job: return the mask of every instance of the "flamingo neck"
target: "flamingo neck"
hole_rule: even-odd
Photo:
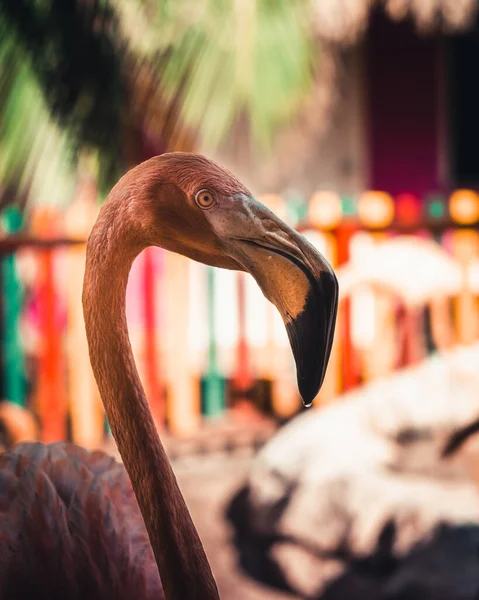
[[[83,291],[83,306],[91,363],[111,429],[130,480],[149,535],[167,600],[220,600],[216,584],[200,540],[155,427],[134,361],[128,334],[125,306],[128,275],[134,258],[144,248],[130,223],[121,216],[120,203],[111,197],[105,204],[88,241],[86,268]]]

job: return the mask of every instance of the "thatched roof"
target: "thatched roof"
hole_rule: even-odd
[[[335,43],[345,44],[357,41],[366,30],[372,9],[379,6],[383,6],[386,12],[392,19],[399,20],[411,16],[420,30],[428,31],[452,31],[465,28],[470,24],[477,11],[478,5],[477,0],[313,0],[316,17],[315,30],[321,39]]]
[[[333,172],[331,165],[324,167],[329,155],[340,157],[342,151],[335,144],[338,121],[344,121],[344,112],[338,120],[341,111],[348,111],[352,108],[344,104],[346,95],[357,92],[355,88],[349,89],[348,84],[359,67],[355,64],[346,66],[357,53],[356,46],[366,34],[373,14],[377,9],[383,9],[388,17],[397,22],[411,17],[419,33],[450,33],[474,26],[479,0],[312,0],[316,16],[315,31],[319,41],[319,64],[314,85],[298,118],[278,134],[273,154],[265,157],[255,156],[247,139],[235,143],[234,147],[223,147],[218,154],[218,159],[229,164],[254,189],[266,189],[279,192],[290,187],[308,196],[310,174],[316,172],[318,162],[331,184],[337,183],[337,172]],[[355,179],[347,183],[345,189],[352,194],[360,183]],[[245,147],[241,152],[241,142]]]

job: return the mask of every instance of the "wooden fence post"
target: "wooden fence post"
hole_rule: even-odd
[[[3,313],[3,326],[2,347],[3,363],[2,367],[3,373],[3,398],[20,406],[26,406],[26,379],[24,355],[20,337],[20,322],[23,300],[23,289],[17,273],[15,254],[11,253],[2,258]],[[2,219],[6,233],[16,233],[21,229],[23,222],[22,214],[18,208],[10,207],[3,212]]]
[[[224,381],[219,372],[217,357],[217,343],[215,329],[215,273],[213,267],[207,267],[206,271],[207,277],[207,298],[208,320],[209,339],[208,350],[208,362],[207,371],[205,375],[204,402],[204,412],[207,417],[215,417],[223,413],[225,406],[225,392]]]
[[[337,332],[336,334],[340,339],[340,348],[342,360],[342,390],[347,391],[357,386],[360,380],[358,357],[351,343],[351,299],[345,298],[342,302],[338,314]],[[337,242],[338,266],[348,263],[349,258],[349,248],[352,238],[358,229],[356,224],[345,220],[337,229]]]
[[[66,253],[67,278],[66,287],[68,310],[67,354],[68,388],[68,399],[71,422],[72,440],[87,448],[97,448],[102,445],[105,435],[103,408],[90,364],[81,297],[85,269],[86,243],[70,247]],[[86,241],[98,214],[97,193],[96,184],[93,178],[86,177],[79,180],[76,198],[67,210],[65,219],[66,231],[71,238]]]
[[[41,439],[45,444],[66,439],[67,433],[67,404],[65,392],[65,382],[63,364],[63,332],[59,325],[58,297],[57,293],[54,270],[55,266],[55,250],[49,248],[38,251],[38,266],[39,270],[37,291],[41,345],[38,358],[38,371],[36,397],[36,403],[41,424]],[[54,235],[58,231],[60,216],[57,210],[49,207],[38,207],[32,217],[32,232],[39,237],[47,238]]]
[[[238,336],[236,350],[236,363],[234,372],[232,376],[232,380],[234,395],[234,400],[233,404],[235,409],[244,410],[251,409],[251,393],[255,384],[255,378],[252,370],[250,349],[248,345],[246,329],[246,312],[247,308],[246,303],[245,274],[241,272],[236,273],[237,291],[238,321]]]
[[[154,421],[158,428],[164,427],[166,413],[165,400],[165,391],[161,378],[157,336],[158,323],[157,319],[159,298],[156,291],[154,253],[162,251],[156,248],[146,248],[143,254],[143,292],[144,314],[144,353],[146,388],[148,400]]]
[[[451,241],[453,255],[456,257],[461,266],[463,274],[463,283],[461,291],[459,295],[454,302],[454,308],[458,343],[463,344],[470,344],[476,340],[479,329],[477,305],[477,301],[467,282],[468,268],[473,259],[477,257],[479,246],[479,237],[477,232],[472,229],[464,229],[453,234]]]
[[[188,317],[189,289],[189,261],[183,256],[172,253],[165,253],[165,279],[167,283],[165,287],[166,321],[166,336],[168,387],[167,418],[169,427],[172,433],[181,436],[187,436],[194,432],[199,425],[200,417],[200,396],[198,383],[190,363],[189,346],[189,321]]]

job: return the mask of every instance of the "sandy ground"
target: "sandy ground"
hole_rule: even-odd
[[[174,468],[181,488],[204,545],[219,587],[222,600],[298,600],[296,596],[277,592],[250,579],[238,567],[235,549],[231,541],[231,530],[224,516],[225,509],[231,499],[244,482],[251,459],[247,457],[227,458],[223,456],[187,457],[175,463]]]

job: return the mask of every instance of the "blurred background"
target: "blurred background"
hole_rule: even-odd
[[[260,199],[319,248],[335,267],[341,287],[335,342],[325,383],[312,409],[304,410],[297,392],[295,366],[282,321],[248,275],[209,268],[151,247],[134,262],[128,285],[127,312],[131,342],[154,418],[209,556],[223,599],[471,599],[479,597],[479,418],[479,33],[476,0],[0,0],[0,333],[0,440],[4,448],[23,440],[67,440],[116,453],[89,364],[81,305],[86,239],[109,189],[126,170],[157,154],[176,150],[201,152],[229,167]]]

